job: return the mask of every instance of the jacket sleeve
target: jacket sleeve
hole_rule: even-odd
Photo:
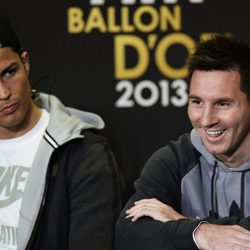
[[[121,203],[120,180],[118,170],[112,154],[105,140],[101,137],[91,134],[90,136],[87,132],[85,135],[83,147],[79,152],[77,166],[75,166],[75,172],[70,175],[68,189],[70,216],[69,239],[69,250],[76,250],[84,249],[88,250],[109,250],[113,249],[114,241],[114,232],[115,222],[121,210]]]
[[[145,198],[155,198],[173,207],[176,211],[180,212],[181,194],[181,178],[177,159],[170,148],[166,146],[155,153],[147,162],[144,167],[140,177],[135,184],[136,191],[123,210],[116,224],[116,250],[158,250],[197,249],[197,248],[193,240],[192,233],[201,221],[193,221],[188,219],[184,219],[175,221],[169,221],[164,223],[150,218],[146,216],[135,222],[131,222],[131,219],[126,219],[125,211],[131,207],[135,201]]]

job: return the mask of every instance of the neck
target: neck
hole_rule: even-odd
[[[227,158],[229,159],[223,159],[220,157],[221,158],[215,157],[217,158],[223,162],[227,167],[232,168],[237,168],[239,167],[250,159],[250,156],[247,156],[249,157],[238,159],[233,159]]]
[[[246,145],[242,145],[235,153],[229,156],[227,155],[215,155],[215,157],[221,161],[227,166],[230,168],[236,168],[240,166],[246,162],[250,159],[250,139],[246,140]]]

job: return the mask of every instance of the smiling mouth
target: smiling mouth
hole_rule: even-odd
[[[211,137],[218,137],[223,134],[226,130],[225,129],[223,130],[205,130],[206,134]]]

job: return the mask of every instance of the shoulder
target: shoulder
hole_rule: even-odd
[[[166,145],[157,150],[152,156],[152,157],[157,159],[158,158],[162,160],[166,159],[168,160],[172,160],[170,159],[176,160],[180,157],[185,157],[185,156],[188,152],[188,155],[193,153],[194,152],[194,148],[191,142],[189,134],[183,134],[177,139],[179,140],[172,141],[174,140],[169,141]]]
[[[197,161],[198,157],[198,153],[192,144],[190,138],[190,134],[186,133],[179,137],[177,141],[170,141],[164,146],[156,151],[149,159],[145,165],[145,171],[146,171],[153,166],[154,169],[160,168],[165,170],[170,171],[176,172],[177,171],[184,175],[188,171],[194,166]]]
[[[179,137],[177,141],[170,141],[167,145],[166,147],[170,148],[169,149],[175,157],[180,163],[187,161],[196,161],[200,154],[194,147],[191,142],[190,135],[189,133],[185,133]]]
[[[99,131],[93,129],[82,130],[81,135],[84,137],[75,139],[69,141],[60,147],[59,147],[58,151],[63,151],[63,153],[75,153],[73,154],[81,153],[81,155],[85,152],[89,151],[91,148],[97,145],[101,145],[109,147],[107,141],[105,137],[99,134]]]
[[[112,152],[109,146],[105,137],[99,134],[96,130],[89,129],[82,132],[83,138],[74,139],[66,143],[57,149],[54,155],[55,161],[59,163],[60,167],[64,168],[68,173],[70,175],[78,171],[83,171],[88,168],[95,169],[100,171],[104,171],[104,168],[109,167],[113,167],[116,163]]]

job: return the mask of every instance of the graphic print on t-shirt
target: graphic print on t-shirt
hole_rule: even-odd
[[[40,120],[37,123],[32,129],[25,134],[19,137],[4,140],[0,140],[0,250],[17,250],[17,238],[20,212],[22,202],[25,192],[25,188],[30,171],[32,171],[32,164],[39,146],[41,140],[48,124],[50,115],[47,111],[43,110]]]
[[[13,211],[18,211],[19,209],[23,194],[25,185],[29,174],[30,168],[21,166],[15,166],[1,167],[0,165],[0,211],[1,215],[0,236],[0,245],[4,246],[4,249],[16,249],[17,239],[17,218],[14,218],[16,213]]]
[[[10,205],[20,198],[22,197],[26,180],[27,179],[30,168],[25,167],[21,166],[14,166],[10,167],[0,167],[0,208],[6,207]]]

